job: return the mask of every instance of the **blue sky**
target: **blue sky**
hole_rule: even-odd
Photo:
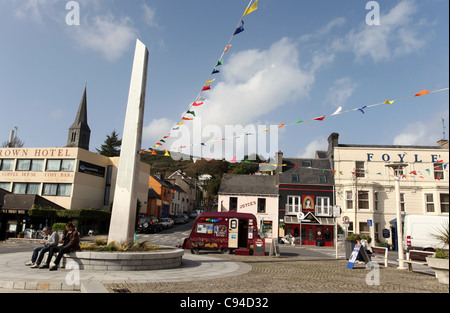
[[[447,91],[367,109],[364,115],[359,111],[329,117],[340,106],[346,110],[411,96],[424,89],[431,91],[449,87],[449,2],[445,0],[431,0],[377,1],[380,8],[380,25],[367,25],[366,16],[372,11],[365,8],[369,1],[353,0],[330,0],[310,1],[288,0],[259,0],[258,10],[245,17],[245,32],[235,36],[210,92],[205,94],[205,105],[195,110],[203,126],[247,125],[277,125],[327,115],[324,121],[307,122],[279,129],[277,146],[287,157],[312,157],[316,149],[326,149],[328,136],[333,132],[340,132],[340,143],[373,144],[435,145],[443,136],[441,117],[445,119],[446,135],[448,140],[449,95]],[[60,147],[66,144],[69,127],[73,122],[85,85],[88,92],[88,121],[92,131],[90,150],[95,151],[114,129],[122,135],[135,43],[137,37],[147,46],[150,53],[144,126],[143,148],[150,147],[169,133],[196,98],[209,76],[249,2],[245,0],[133,0],[80,0],[80,26],[66,24],[66,0],[0,0],[0,142],[6,141],[11,130],[18,126],[18,135],[25,143],[25,147]],[[201,142],[211,139],[205,135]]]

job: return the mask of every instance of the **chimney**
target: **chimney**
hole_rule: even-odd
[[[278,188],[280,180],[279,176],[282,172],[283,156],[283,154],[281,150],[277,152],[277,156],[276,163],[277,161],[277,166],[275,170],[276,181],[276,185]]]
[[[9,148],[13,147],[14,143],[14,137],[15,133],[13,129],[12,131],[11,129],[10,136],[7,147],[11,147]]]
[[[331,168],[334,169],[334,148],[338,146],[339,140],[339,134],[337,133],[332,133],[328,138],[328,143],[327,158],[328,158],[331,165]]]
[[[437,145],[446,149],[449,149],[449,141],[445,139],[442,139],[438,141],[437,144]]]

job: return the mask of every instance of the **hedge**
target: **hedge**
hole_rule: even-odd
[[[53,218],[57,218],[57,217],[61,218],[72,219],[82,219],[100,221],[109,220],[111,213],[106,211],[93,209],[84,209],[62,210],[58,210],[51,208],[44,207],[34,206],[28,213],[30,217]]]

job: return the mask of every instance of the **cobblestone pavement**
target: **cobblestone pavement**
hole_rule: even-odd
[[[367,269],[364,264],[357,264],[353,270],[346,268],[347,260],[305,258],[303,257],[275,258],[271,257],[241,256],[228,255],[220,257],[248,264],[253,268],[250,272],[241,276],[217,279],[182,282],[128,283],[108,284],[104,286],[111,292],[150,293],[244,293],[449,293],[449,285],[439,284],[434,276],[400,270],[394,267],[387,268],[380,266],[379,271]],[[376,283],[379,276],[379,284]]]

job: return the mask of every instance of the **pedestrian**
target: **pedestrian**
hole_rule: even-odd
[[[359,244],[361,245],[361,249],[364,249],[366,252],[370,260],[370,256],[372,253],[372,249],[367,240],[366,239],[362,239],[359,235],[355,238],[357,244]],[[361,263],[365,263],[365,261],[361,254],[362,253],[359,253],[357,259],[358,263],[363,262]]]
[[[40,268],[50,268],[51,271],[57,270],[59,264],[64,254],[82,250],[81,249],[79,244],[80,242],[80,237],[78,231],[76,231],[72,222],[68,222],[66,225],[67,234],[63,239],[64,243],[60,246],[53,247],[50,249],[48,257],[46,261],[46,264],[41,266]],[[57,252],[58,254],[54,262],[54,266],[50,267],[50,263],[53,256]]]
[[[44,257],[45,253],[46,253],[53,247],[57,246],[59,241],[59,237],[58,232],[54,231],[52,231],[52,228],[48,226],[43,227],[43,231],[46,235],[48,240],[44,240],[39,243],[43,245],[41,246],[36,247],[33,251],[32,255],[31,260],[25,263],[26,266],[30,266],[32,268],[38,268]]]

